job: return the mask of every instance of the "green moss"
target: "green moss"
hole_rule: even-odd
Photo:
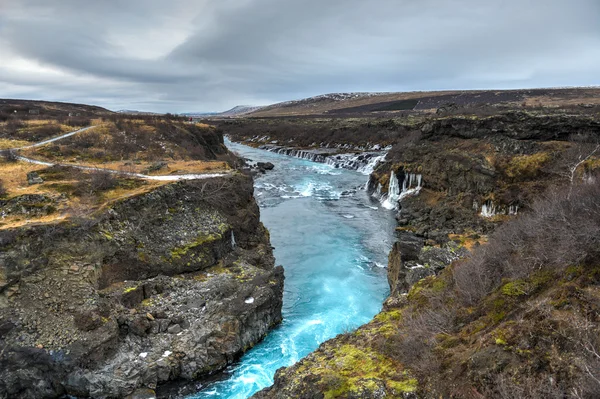
[[[430,297],[436,296],[447,288],[447,281],[439,276],[429,276],[419,281],[410,288],[407,298],[410,302],[418,307],[426,306],[429,302]]]
[[[172,259],[178,260],[187,255],[191,251],[200,247],[218,240],[222,239],[222,235],[215,233],[213,234],[202,234],[197,237],[193,242],[185,246],[177,247],[172,250],[170,254]],[[204,257],[200,254],[196,254],[197,257],[201,258]]]
[[[531,178],[538,176],[543,166],[551,159],[550,154],[542,152],[536,154],[519,156],[513,158],[509,163],[506,169],[506,174],[510,177],[518,179]]]
[[[324,393],[325,398],[333,398],[372,393],[383,385],[399,394],[414,392],[417,388],[417,381],[409,377],[406,373],[399,370],[399,365],[382,355],[367,348],[360,348],[347,344],[334,349],[334,362],[320,362],[326,359],[314,359],[320,364],[321,381],[326,389]]]
[[[112,240],[114,239],[113,235],[106,231],[101,231],[101,234],[108,240]]]
[[[146,299],[145,299],[141,302],[142,306],[148,307],[153,305],[155,304],[155,300],[152,298],[148,298]]]
[[[516,280],[511,282],[510,282],[501,287],[502,294],[509,296],[517,296],[528,295],[531,289],[530,285],[527,281],[521,280]]]
[[[387,381],[387,385],[398,393],[410,393],[416,391],[418,385],[417,380],[413,378],[408,379],[403,381]]]
[[[127,287],[129,288],[124,289],[123,293],[129,293],[134,291],[139,287],[137,286],[130,286],[132,287]]]
[[[375,316],[375,321],[386,323],[392,321],[398,321],[402,319],[402,311],[398,309],[391,309],[393,310],[379,312],[379,314]]]
[[[440,334],[436,337],[440,345],[440,347],[444,349],[449,349],[455,347],[460,344],[461,341],[459,337],[454,336],[445,334]]]
[[[507,346],[508,344],[504,339],[500,338],[496,338],[495,340],[495,344],[498,345],[503,346]]]
[[[490,318],[492,322],[492,323],[497,324],[501,322],[506,316],[506,312],[504,311],[497,311],[499,312],[494,312],[490,314]]]

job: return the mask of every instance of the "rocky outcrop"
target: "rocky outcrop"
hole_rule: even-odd
[[[269,329],[281,321],[283,269],[275,267],[268,232],[261,224],[250,178],[241,174],[209,180],[178,182],[117,202],[89,217],[52,224],[1,230],[0,235],[0,383],[0,398],[55,398],[66,394],[78,397],[123,398],[135,392],[138,396],[168,381],[195,380],[222,369],[263,338]]]
[[[600,123],[594,117],[567,115],[537,115],[522,111],[512,111],[484,118],[459,116],[435,119],[424,123],[421,130],[426,138],[438,139],[442,137],[456,137],[464,139],[487,138],[494,136],[503,136],[507,138],[518,140],[534,140],[538,141],[567,140],[572,134],[587,134],[600,135]]]

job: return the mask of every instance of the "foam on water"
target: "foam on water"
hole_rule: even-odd
[[[322,173],[326,164],[317,168],[311,162],[229,143],[230,147],[245,157],[275,163],[275,169],[257,178],[255,195],[261,208],[261,219],[270,231],[277,263],[285,267],[284,321],[261,342],[243,356],[241,360],[226,371],[223,380],[212,384],[190,398],[219,398],[244,399],[272,384],[275,371],[279,368],[293,364],[318,347],[324,341],[367,322],[379,311],[388,289],[385,271],[379,266],[386,264],[387,254],[391,245],[394,226],[393,213],[383,209],[376,211],[364,189],[353,196],[340,196],[345,191],[365,184],[365,176],[358,172],[338,169],[334,173]],[[291,189],[280,190],[274,187]]]

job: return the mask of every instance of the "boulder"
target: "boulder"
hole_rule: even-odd
[[[29,185],[41,184],[45,181],[39,176],[37,172],[28,172],[27,175],[27,180]]]

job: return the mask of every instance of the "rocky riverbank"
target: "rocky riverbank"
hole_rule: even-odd
[[[0,347],[0,398],[56,398],[66,394],[77,397],[120,398],[139,392],[147,392],[168,381],[185,380],[194,381],[222,369],[263,338],[269,329],[281,321],[283,269],[275,267],[268,232],[260,222],[258,205],[254,202],[251,177],[236,174],[227,177],[198,181],[176,182],[108,205],[91,216],[58,222],[1,230],[0,235]]]

